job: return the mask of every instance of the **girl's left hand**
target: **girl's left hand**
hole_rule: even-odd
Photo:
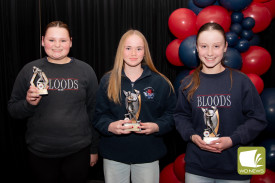
[[[98,154],[90,154],[90,166],[92,167],[97,163],[98,159]]]
[[[214,141],[213,141],[209,144],[208,145],[212,147],[217,149],[218,151],[222,151],[227,149],[231,147],[232,147],[233,143],[230,137],[220,137],[220,138]]]
[[[145,123],[140,123],[140,125],[141,131],[137,131],[136,133],[149,135],[150,134],[154,133],[159,131],[159,126],[155,123],[151,122],[147,122]]]

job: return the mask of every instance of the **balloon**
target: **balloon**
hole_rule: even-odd
[[[228,46],[232,47],[237,44],[238,40],[238,35],[234,32],[230,32],[232,31],[226,33],[226,39],[228,43]]]
[[[247,75],[250,79],[254,85],[257,90],[259,94],[263,91],[264,87],[264,83],[260,76],[259,76],[255,74],[247,74]]]
[[[199,12],[204,8],[201,8],[199,7],[194,4],[193,0],[189,0],[188,3],[187,8],[191,10],[197,15],[199,14]]]
[[[250,181],[250,183],[274,183],[275,177],[275,172],[268,169],[267,168],[265,174],[261,175],[253,175]]]
[[[259,35],[255,34],[254,34],[252,38],[249,42],[250,42],[250,46],[258,46],[260,43],[260,39]]]
[[[246,9],[241,12],[244,14],[244,17],[252,17],[255,21],[255,25],[252,30],[253,30],[254,33],[257,33],[262,31],[266,29],[270,24],[272,19],[272,15],[271,14],[267,7],[261,3],[253,2],[252,2],[250,6]]]
[[[243,64],[241,70],[243,72],[247,74],[248,73],[253,73],[258,75],[262,75],[263,74],[268,70],[271,65],[271,56],[267,50],[261,47],[257,46],[250,46],[249,50],[247,52],[241,53]]]
[[[275,88],[265,88],[261,94],[261,97],[264,108],[265,108],[266,118],[269,123],[268,122],[268,127],[264,130],[274,135],[275,129]]]
[[[224,64],[228,67],[240,70],[242,66],[242,58],[239,52],[239,51],[234,48],[232,48],[228,47],[226,52],[224,56]]]
[[[173,84],[174,86],[174,88],[177,94],[177,92],[181,84],[181,82],[188,74],[189,76],[190,70],[184,70],[182,71],[177,75]]]
[[[220,24],[223,28],[225,32],[228,32],[230,27],[231,22],[231,18],[227,10],[224,8],[220,6],[214,5],[204,8],[198,15],[197,18],[197,29],[199,30],[200,27],[206,23],[210,22],[214,22]]]
[[[253,35],[254,34],[252,30],[243,30],[241,34],[241,38],[248,40],[248,41],[252,39]]]
[[[183,63],[183,64],[189,68],[194,68],[198,66],[199,64],[199,60],[197,56],[196,45],[196,35],[192,35],[194,36],[190,36],[184,40],[182,42],[179,48],[179,55],[180,59]]]
[[[180,8],[176,10],[169,16],[168,23],[169,28],[173,35],[180,39],[184,40],[186,37],[197,34],[196,23],[196,15],[192,10],[185,8]]]
[[[266,139],[259,143],[259,145],[264,147],[266,151],[266,168],[271,170],[274,171],[275,171],[275,138],[269,138],[271,139]]]
[[[184,182],[185,180],[185,159],[184,161],[185,154],[182,154],[178,156],[174,162],[174,170],[175,174],[180,181]]]
[[[248,30],[253,28],[255,25],[255,20],[254,19],[250,17],[245,17],[247,18],[244,18],[242,22],[242,26],[243,28]]]
[[[253,0],[253,2],[257,2],[262,3],[267,2],[272,0]]]
[[[227,9],[231,11],[239,11],[244,9],[248,6],[249,6],[252,1],[253,0],[220,0],[220,4]]]
[[[183,40],[177,39],[176,39],[169,43],[169,44],[166,49],[166,56],[169,62],[174,65],[177,66],[183,66],[183,64],[180,59],[179,56],[179,47],[182,41]]]
[[[160,174],[160,183],[182,183],[176,176],[174,172],[174,163],[171,163],[169,164],[165,167],[163,169]]]
[[[243,19],[243,15],[242,12],[232,12],[231,17],[232,24],[233,23],[241,23]]]
[[[275,16],[275,1],[273,0],[271,0],[271,1],[263,3],[262,4],[269,9],[269,10],[271,14],[273,19]]]
[[[235,23],[231,25],[230,30],[230,31],[234,32],[238,35],[240,35],[242,31],[242,25],[239,23]]]
[[[216,0],[193,0],[194,4],[198,6],[199,7],[203,8],[211,5],[214,3],[215,3]]]
[[[235,46],[235,47],[238,51],[242,53],[243,52],[245,52],[249,49],[250,45],[249,41],[245,39],[241,38],[242,39],[239,39],[236,45]]]
[[[196,69],[192,69],[189,73],[189,75],[193,73],[195,70]]]

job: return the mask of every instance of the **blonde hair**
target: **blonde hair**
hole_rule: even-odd
[[[132,35],[136,35],[140,37],[143,40],[144,44],[144,58],[142,62],[143,65],[147,65],[152,71],[157,73],[163,77],[168,83],[173,91],[174,93],[174,89],[172,84],[166,76],[165,76],[156,69],[153,63],[149,49],[148,43],[146,39],[142,33],[140,31],[136,30],[129,30],[121,37],[117,50],[115,60],[113,68],[110,72],[110,76],[108,85],[107,94],[108,98],[115,103],[120,103],[121,93],[121,75],[124,64],[123,55],[125,41],[128,37]]]

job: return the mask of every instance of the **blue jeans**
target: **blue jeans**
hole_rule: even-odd
[[[103,159],[103,165],[104,171],[105,183],[130,183],[130,176],[131,178],[131,182],[134,183],[159,183],[159,161],[155,161],[150,163],[134,164],[127,164],[111,160],[105,159]]]
[[[216,179],[205,177],[193,174],[186,172],[185,175],[185,183],[250,183],[250,180],[230,180]]]

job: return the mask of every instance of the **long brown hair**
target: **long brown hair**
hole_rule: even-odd
[[[199,65],[191,75],[191,81],[183,89],[183,91],[188,89],[189,87],[190,89],[187,96],[188,101],[190,101],[193,96],[195,92],[198,88],[200,84],[200,81],[199,74],[202,69],[203,66],[201,60]],[[203,31],[213,30],[217,30],[218,31],[223,35],[225,43],[226,45],[226,37],[225,32],[222,26],[216,23],[207,23],[200,27],[200,28],[197,34],[196,40],[196,44],[198,44],[198,39],[200,35]],[[230,72],[231,86],[232,88],[232,71],[230,68]],[[226,67],[224,63],[224,57],[221,62],[222,66]]]
[[[129,30],[121,37],[117,50],[115,60],[113,68],[110,72],[110,76],[108,85],[107,94],[108,98],[115,103],[120,103],[121,93],[121,75],[124,64],[123,55],[123,53],[125,41],[128,37],[132,35],[136,35],[140,37],[143,40],[144,44],[144,58],[142,62],[143,65],[147,65],[152,71],[157,73],[163,77],[168,83],[173,91],[174,93],[174,89],[172,84],[166,76],[165,76],[156,69],[153,63],[149,49],[148,43],[146,39],[142,33],[140,31],[136,30]]]

